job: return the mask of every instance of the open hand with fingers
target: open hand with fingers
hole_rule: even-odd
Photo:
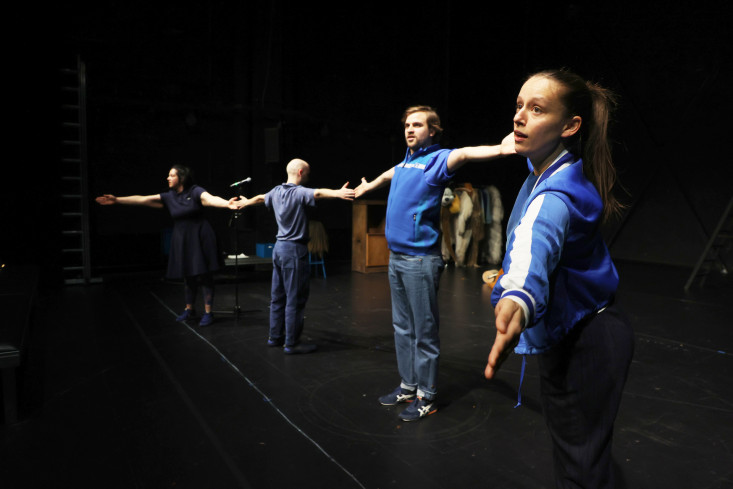
[[[350,189],[348,188],[349,182],[347,182],[337,191],[339,195],[339,198],[346,200],[354,200],[355,196],[355,191],[354,189]]]
[[[524,312],[520,305],[511,299],[505,298],[500,300],[495,308],[496,326],[497,331],[495,341],[490,352],[484,374],[487,379],[492,379],[502,364],[517,344],[525,321],[524,316]]]
[[[354,189],[355,193],[355,197],[358,198],[360,197],[369,190],[367,180],[363,177],[362,176],[361,183]]]
[[[105,194],[103,195],[95,198],[96,202],[102,205],[111,205],[115,204],[117,199],[114,195],[110,194]]]

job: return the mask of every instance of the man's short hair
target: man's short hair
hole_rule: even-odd
[[[429,129],[433,130],[435,134],[433,137],[433,141],[438,141],[440,136],[443,131],[439,117],[435,109],[426,105],[419,105],[408,107],[403,114],[401,121],[404,127],[407,117],[410,115],[417,112],[424,112],[426,115],[426,119]]]
[[[286,171],[288,175],[297,175],[298,170],[307,168],[310,165],[302,159],[296,158],[290,161],[286,167]]]

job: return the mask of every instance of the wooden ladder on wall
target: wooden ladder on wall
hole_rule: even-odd
[[[84,62],[77,55],[75,66],[61,68],[61,159],[60,163],[61,191],[61,237],[62,277],[65,284],[86,284],[92,281],[90,246],[87,145],[86,102],[86,70]]]
[[[686,293],[696,279],[700,280],[699,285],[703,286],[708,274],[713,270],[714,265],[717,265],[719,269],[723,274],[727,274],[730,269],[724,260],[723,253],[733,241],[733,198],[731,198],[707,243],[703,251],[689,277],[684,287]]]

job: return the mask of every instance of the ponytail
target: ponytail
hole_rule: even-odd
[[[583,172],[600,194],[603,204],[602,221],[606,221],[610,218],[619,214],[622,206],[614,196],[613,189],[616,182],[616,173],[612,158],[608,132],[612,113],[616,106],[616,97],[611,91],[593,82],[587,81],[566,69],[539,72],[532,76],[543,76],[558,82],[565,89],[561,99],[569,116],[579,115],[582,120],[580,131],[567,140],[567,147],[583,158]]]
[[[620,213],[621,205],[612,193],[616,180],[616,171],[612,159],[610,142],[608,136],[608,131],[611,115],[616,106],[616,98],[613,93],[597,84],[592,82],[586,82],[587,89],[590,93],[592,102],[592,123],[588,125],[586,139],[581,149],[584,164],[583,169],[586,176],[598,190],[603,202],[603,214],[602,218],[604,222]]]

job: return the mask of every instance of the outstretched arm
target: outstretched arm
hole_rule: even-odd
[[[318,199],[339,198],[345,200],[354,200],[355,194],[355,190],[347,188],[349,183],[350,182],[346,182],[340,189],[322,189],[324,188],[315,189],[314,194],[314,198]]]
[[[228,201],[220,197],[211,194],[207,192],[203,192],[200,197],[202,205],[210,207],[224,208],[228,208],[234,210],[239,209],[238,202],[238,197],[234,197],[228,200]]]
[[[450,153],[447,163],[447,167],[449,171],[454,172],[467,163],[475,161],[486,161],[516,153],[514,139],[514,134],[510,133],[502,141],[499,145],[489,146],[485,146],[467,147],[454,150]]]
[[[394,175],[394,167],[393,167],[383,173],[378,177],[371,182],[367,182],[365,178],[362,178],[360,185],[354,189],[355,193],[355,198],[358,198],[368,192],[378,189],[391,182]]]
[[[265,200],[264,193],[248,199],[244,196],[240,196],[240,200],[234,203],[239,209],[250,206],[263,204]]]
[[[96,202],[102,205],[113,205],[117,204],[126,205],[138,205],[156,208],[162,208],[163,204],[159,194],[148,195],[146,196],[136,195],[117,197],[111,194],[105,194],[96,198]]]

